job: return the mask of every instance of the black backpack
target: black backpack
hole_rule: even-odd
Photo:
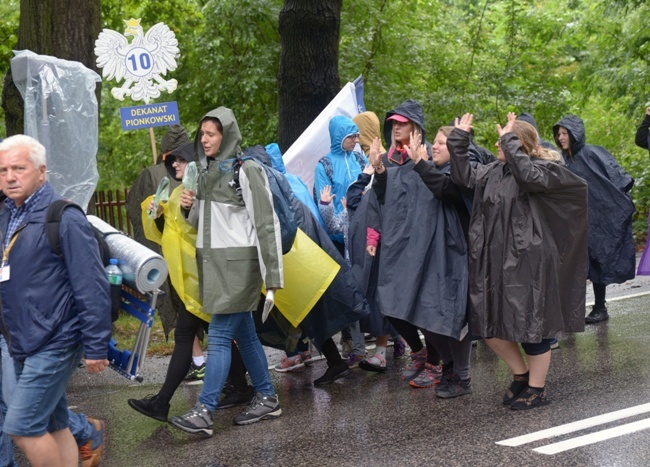
[[[63,256],[60,239],[60,225],[63,213],[66,208],[71,207],[77,209],[85,215],[86,215],[82,208],[76,204],[67,200],[62,199],[52,202],[49,206],[46,215],[45,231],[48,242],[55,253],[59,256]],[[92,226],[94,235],[97,241],[100,257],[104,267],[110,264],[111,255],[109,247],[104,236],[111,234],[105,234],[100,231],[96,227]],[[112,311],[112,321],[116,320],[119,314],[119,310],[121,298],[120,295],[111,291]]]
[[[297,231],[297,226],[296,217],[292,202],[294,197],[292,189],[285,177],[281,173],[265,164],[252,154],[237,157],[234,162],[233,170],[235,174],[233,178],[237,192],[241,195],[241,188],[239,180],[239,173],[241,166],[245,160],[252,160],[259,164],[266,172],[272,194],[274,210],[279,220],[281,229],[282,251],[283,255],[290,251],[294,241]]]

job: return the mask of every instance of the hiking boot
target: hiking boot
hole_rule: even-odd
[[[302,361],[305,366],[309,366],[314,363],[313,357],[309,351],[305,351],[303,352],[299,352],[300,358],[301,356]]]
[[[258,392],[252,401],[247,411],[236,416],[233,421],[237,425],[245,425],[250,424],[267,419],[278,418],[282,413],[277,395],[277,394],[266,396]]]
[[[344,361],[342,361],[332,366],[329,366],[324,374],[313,382],[314,386],[318,386],[330,384],[337,380],[346,376],[350,374],[351,370]]]
[[[537,389],[527,386],[525,390],[521,392],[517,398],[509,405],[512,410],[527,410],[546,405],[550,403],[546,395],[545,389]]]
[[[401,379],[404,381],[410,381],[418,376],[424,369],[427,362],[427,350],[425,346],[418,352],[411,352],[410,356],[411,362],[402,370]]]
[[[274,370],[277,372],[282,373],[291,372],[300,369],[304,368],[304,364],[300,355],[296,355],[292,357],[289,357],[285,355],[279,364],[275,365]]]
[[[502,403],[505,405],[511,405],[513,401],[517,399],[522,392],[528,387],[529,376],[528,372],[523,375],[514,375],[514,379],[513,381],[505,392],[502,398]]]
[[[103,451],[105,440],[105,426],[103,421],[87,417],[88,422],[93,426],[93,432],[90,438],[83,446],[79,447],[79,451],[82,467],[95,467],[101,465],[103,458]]]
[[[208,410],[206,406],[197,401],[194,407],[181,417],[173,417],[170,419],[170,423],[180,429],[188,433],[197,434],[201,434],[207,437],[212,436],[213,432],[213,423],[212,412]]]
[[[358,363],[359,368],[365,371],[382,373],[387,371],[386,362],[385,358],[381,355],[375,353],[373,356],[367,359],[364,359]]]
[[[167,422],[170,404],[162,401],[157,394],[155,395],[149,395],[142,399],[128,399],[128,403],[130,407],[144,415],[162,422]]]
[[[395,339],[393,345],[394,352],[393,353],[393,358],[395,359],[399,359],[403,357],[405,355],[407,346],[406,342],[402,337],[398,337],[400,338]]]
[[[604,321],[609,319],[608,311],[606,306],[592,306],[592,310],[589,314],[585,319],[586,324],[592,324]]]
[[[196,365],[192,362],[189,369],[188,373],[184,379],[184,381],[190,381],[203,380],[205,375],[206,365],[205,361],[200,367]]]
[[[352,369],[358,367],[360,362],[365,359],[365,355],[362,355],[350,354],[346,360],[345,358],[345,362],[348,367]]]
[[[250,404],[255,394],[253,387],[248,385],[245,391],[233,387],[231,390],[223,392],[223,396],[217,405],[216,410],[228,409],[233,407],[244,406]]]
[[[442,365],[432,365],[427,362],[424,369],[420,373],[420,374],[409,382],[409,386],[416,388],[427,388],[435,385],[440,383],[442,378]]]
[[[457,374],[452,374],[451,377],[445,378],[435,389],[436,396],[442,398],[452,398],[472,393],[473,391],[471,384],[471,378],[461,381]]]

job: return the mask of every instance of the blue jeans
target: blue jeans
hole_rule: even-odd
[[[32,437],[58,431],[69,427],[69,413],[66,396],[66,387],[78,365],[82,355],[83,345],[79,343],[69,348],[43,351],[28,357],[23,361],[15,361],[17,381],[16,389],[9,403],[4,426],[5,432],[17,436]]]
[[[267,396],[275,394],[271,381],[268,369],[268,365],[264,351],[256,333],[254,321],[251,312],[242,312],[229,314],[216,314],[212,316],[208,331],[208,358],[206,362],[206,370],[202,392],[198,400],[212,411],[216,409],[220,395],[228,375],[231,361],[231,342],[235,340],[252,381],[255,391]]]
[[[11,467],[15,466],[13,443],[10,437],[3,432],[4,419],[7,411],[7,404],[10,400],[15,389],[16,379],[12,357],[9,354],[7,344],[4,336],[0,335],[0,429],[0,465]]]

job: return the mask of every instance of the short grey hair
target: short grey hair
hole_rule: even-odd
[[[46,150],[44,146],[34,138],[26,135],[19,134],[7,138],[0,142],[0,152],[8,151],[20,147],[26,147],[29,152],[29,159],[37,169],[42,166],[46,166]]]

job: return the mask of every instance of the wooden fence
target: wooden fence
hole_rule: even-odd
[[[96,191],[90,203],[89,212],[103,220],[118,230],[127,233],[132,237],[133,233],[132,225],[126,213],[126,197],[128,193],[128,189],[121,189],[117,190]]]

